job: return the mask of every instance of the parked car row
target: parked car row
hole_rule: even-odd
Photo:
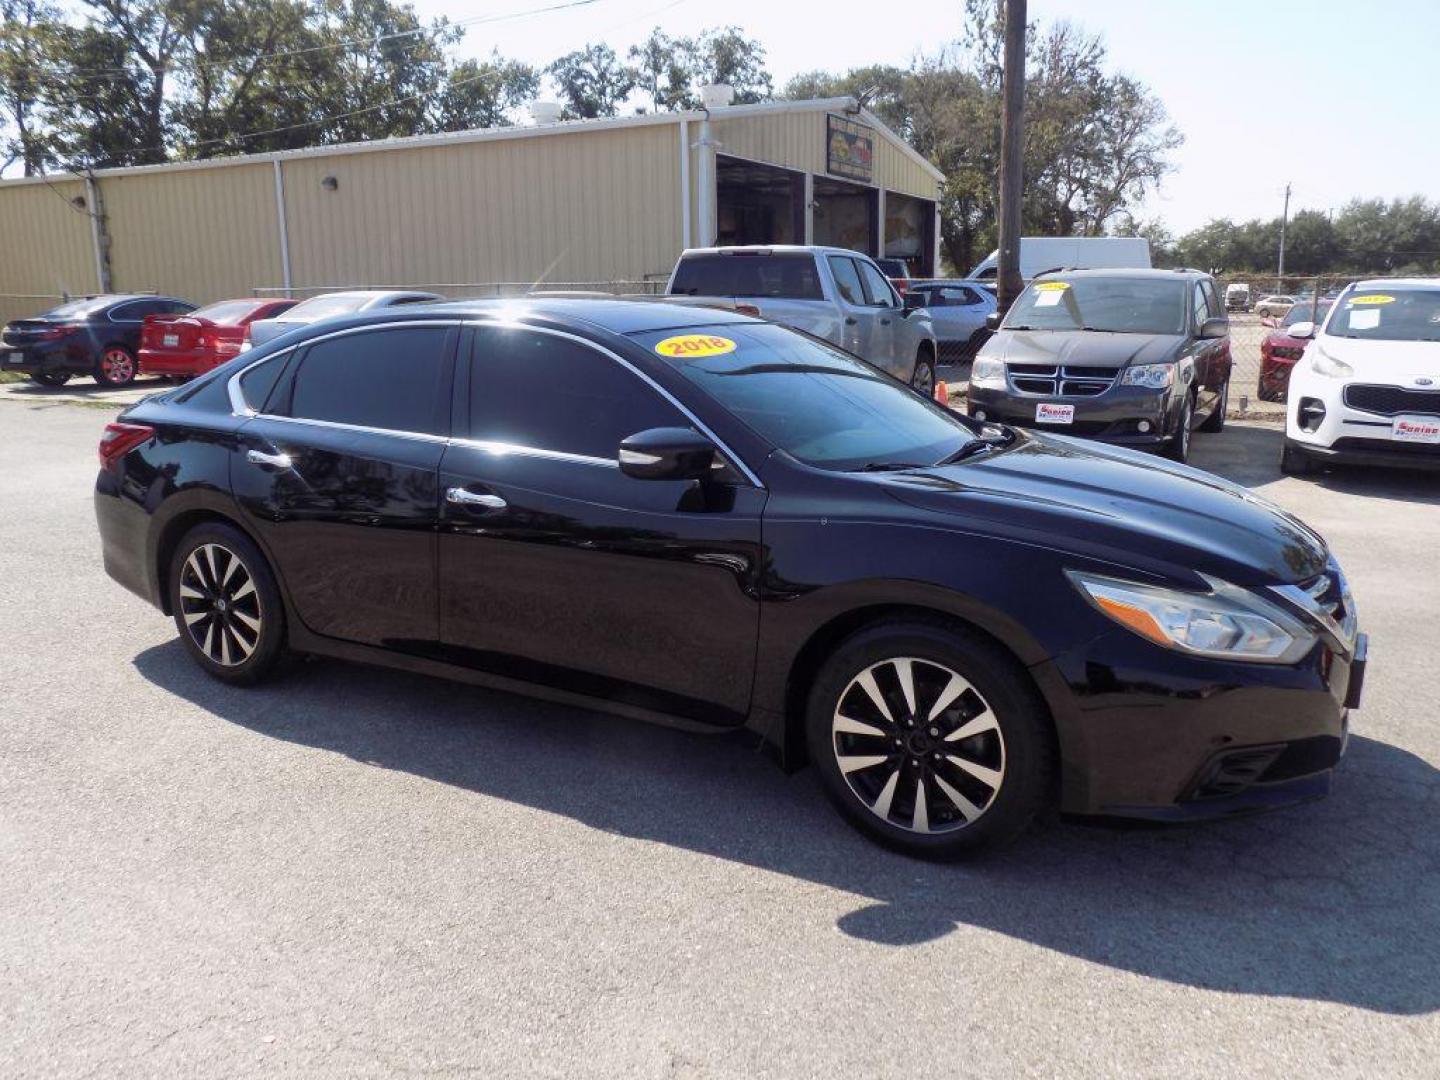
[[[409,290],[355,290],[321,294],[307,300],[244,298],[221,301],[201,308],[176,297],[128,294],[99,295],[68,301],[36,317],[12,321],[0,333],[0,370],[22,372],[41,385],[58,388],[75,376],[91,376],[100,386],[125,387],[141,373],[189,379],[208,371],[259,343],[300,326],[341,315],[397,305],[433,302],[444,298],[434,293]]]

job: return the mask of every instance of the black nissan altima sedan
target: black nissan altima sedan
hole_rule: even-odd
[[[261,680],[289,650],[373,662],[709,731],[747,729],[789,769],[812,763],[840,812],[874,839],[914,854],[941,856],[1014,837],[1047,805],[1069,812],[1185,821],[1297,803],[1326,793],[1359,698],[1367,648],[1345,578],[1320,536],[1286,513],[1222,479],[1127,450],[978,423],[953,413],[828,343],[740,314],[644,302],[552,298],[436,305],[347,318],[291,332],[187,385],[146,399],[105,429],[95,503],[108,573],[173,617],[185,650],[211,676],[240,685]]]

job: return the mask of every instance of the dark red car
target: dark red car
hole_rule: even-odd
[[[252,321],[275,317],[297,304],[295,299],[244,298],[217,302],[184,315],[152,315],[145,318],[141,333],[139,356],[139,370],[147,374],[188,377],[204,373],[239,354],[246,329]]]
[[[1262,401],[1285,402],[1291,370],[1301,356],[1308,341],[1290,336],[1285,329],[1298,323],[1310,321],[1323,322],[1332,301],[1321,300],[1315,312],[1309,302],[1297,303],[1281,320],[1265,319],[1262,324],[1272,327],[1261,343],[1261,367],[1257,394]]]

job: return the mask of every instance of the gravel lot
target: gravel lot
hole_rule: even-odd
[[[209,681],[187,661],[167,621],[104,577],[89,500],[100,411],[0,402],[0,548],[9,556],[0,593],[0,936],[0,1074],[8,1077],[506,1075],[681,1077],[738,1076],[1434,1076],[1440,1047],[1440,698],[1435,673],[1440,479],[1355,473],[1312,482],[1279,478],[1275,427],[1240,426],[1195,440],[1196,460],[1299,512],[1329,536],[1351,575],[1374,646],[1371,679],[1345,766],[1329,801],[1277,815],[1180,831],[1053,824],[1000,855],[950,868],[912,862],[869,846],[828,810],[810,773],[786,778],[742,740],[705,739],[452,684],[325,661],[307,664],[280,684],[245,693]]]

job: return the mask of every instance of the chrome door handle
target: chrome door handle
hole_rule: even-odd
[[[499,495],[477,493],[458,487],[447,488],[446,497],[447,502],[458,505],[475,506],[497,510],[506,508],[508,503]]]
[[[293,463],[291,457],[284,453],[269,454],[252,448],[247,453],[246,457],[248,462],[265,467],[280,469],[290,469]]]

